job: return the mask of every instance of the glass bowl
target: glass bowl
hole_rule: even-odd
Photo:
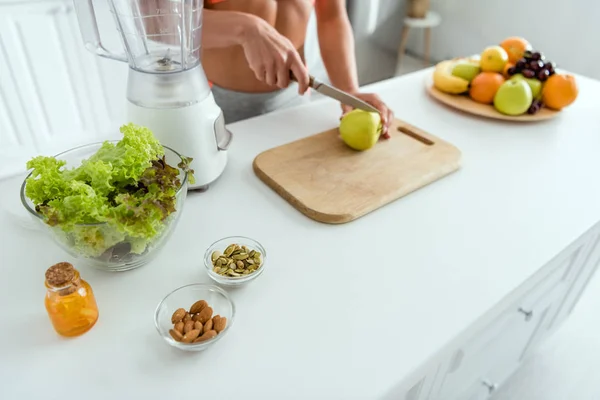
[[[248,283],[259,277],[264,271],[267,259],[267,255],[263,246],[258,242],[249,238],[241,236],[231,236],[219,240],[210,245],[204,256],[204,264],[210,278],[219,284],[226,286],[240,286]],[[213,271],[212,254],[215,251],[219,251],[222,253],[230,244],[236,244],[240,246],[246,246],[249,250],[253,250],[261,253],[262,263],[260,267],[253,272],[246,275],[236,276],[223,276]]]
[[[176,193],[175,211],[168,216],[157,229],[161,230],[149,241],[136,239],[123,234],[113,225],[105,222],[88,224],[77,224],[71,229],[66,230],[58,226],[52,226],[46,223],[45,217],[36,211],[35,205],[25,194],[26,183],[31,173],[29,173],[21,185],[20,192],[21,202],[34,221],[40,224],[44,229],[60,247],[83,264],[106,271],[124,271],[140,267],[152,260],[165,243],[173,231],[180,217],[187,194],[188,172],[178,168],[180,185]],[[90,157],[102,146],[103,142],[81,146],[55,155],[55,159],[67,161],[65,167],[69,168],[79,166],[82,161]],[[176,168],[183,159],[179,153],[163,145],[167,164]],[[115,144],[119,141],[109,141]]]
[[[232,328],[235,317],[235,305],[227,293],[222,289],[216,286],[204,284],[190,284],[179,288],[168,294],[158,305],[155,312],[155,325],[158,332],[167,343],[179,349],[186,351],[201,351],[212,345],[223,338],[224,335]],[[176,341],[169,332],[174,326],[171,320],[173,314],[177,309],[182,308],[188,311],[192,305],[199,300],[205,300],[213,310],[213,316],[216,315],[227,318],[227,324],[223,331],[213,338],[202,342],[189,344]]]

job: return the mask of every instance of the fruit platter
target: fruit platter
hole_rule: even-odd
[[[519,37],[510,37],[503,40],[500,44],[488,46],[478,55],[470,57],[461,57],[439,62],[434,68],[432,76],[427,78],[426,85],[428,93],[437,100],[453,108],[472,114],[495,119],[521,121],[539,121],[556,117],[576,100],[579,91],[575,77],[571,74],[560,71],[554,62],[548,60],[542,52],[536,50],[526,39]]]

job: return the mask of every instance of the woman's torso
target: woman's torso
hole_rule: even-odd
[[[206,9],[246,12],[260,17],[276,29],[279,33],[288,38],[303,57],[303,48],[306,35],[307,26],[313,5],[313,0],[226,0],[222,1],[206,0],[205,5]],[[257,80],[254,73],[248,66],[242,46],[233,46],[227,48],[206,50],[202,49],[202,65],[209,80],[219,86],[227,89],[244,92],[267,92],[276,90],[279,88],[270,86]]]

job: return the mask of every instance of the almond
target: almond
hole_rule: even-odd
[[[186,316],[186,312],[185,309],[181,308],[178,308],[173,314],[171,320],[173,324],[174,324],[183,320],[182,319]]]
[[[214,320],[213,327],[213,328],[217,333],[221,333],[226,327],[227,322],[227,318],[225,317],[219,317],[218,319]]]
[[[182,339],[182,342],[189,343],[190,343],[200,335],[200,331],[196,329],[194,329],[185,334]]]
[[[203,324],[199,321],[195,321],[194,324],[194,329],[197,329],[201,331],[203,330]]]
[[[213,329],[213,321],[214,320],[210,319],[204,324],[203,331],[203,333],[205,333]]]
[[[182,341],[183,337],[183,335],[179,332],[173,329],[172,328],[169,332],[173,339],[179,342]]]
[[[198,312],[196,315],[195,313],[192,317],[192,320],[195,321],[199,321],[200,314]]]
[[[194,321],[190,321],[192,320],[186,322],[183,329],[183,333],[186,334],[192,330],[194,329]]]
[[[207,302],[204,300],[199,300],[192,305],[189,312],[191,313],[189,314],[196,314],[201,312],[204,308],[208,306]]]
[[[183,321],[182,321],[175,323],[174,330],[182,334],[184,333],[184,325],[185,325]]]
[[[198,320],[203,324],[204,324],[209,320],[211,319],[213,313],[213,309],[211,307],[207,306],[201,311]]]
[[[212,330],[205,332],[203,335],[195,339],[193,342],[194,343],[202,342],[213,338],[216,336],[217,336],[217,332],[215,330]]]
[[[183,321],[184,323],[192,320],[192,316],[188,313],[187,312],[183,318]]]

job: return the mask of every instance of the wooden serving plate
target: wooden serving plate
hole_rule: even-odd
[[[533,122],[542,121],[554,118],[561,113],[547,108],[543,108],[537,113],[532,115],[526,114],[515,116],[504,115],[496,110],[492,105],[488,105],[475,102],[466,95],[456,95],[445,93],[434,87],[433,83],[433,79],[431,76],[426,79],[426,90],[433,98],[446,105],[467,113],[492,119],[525,122]]]

